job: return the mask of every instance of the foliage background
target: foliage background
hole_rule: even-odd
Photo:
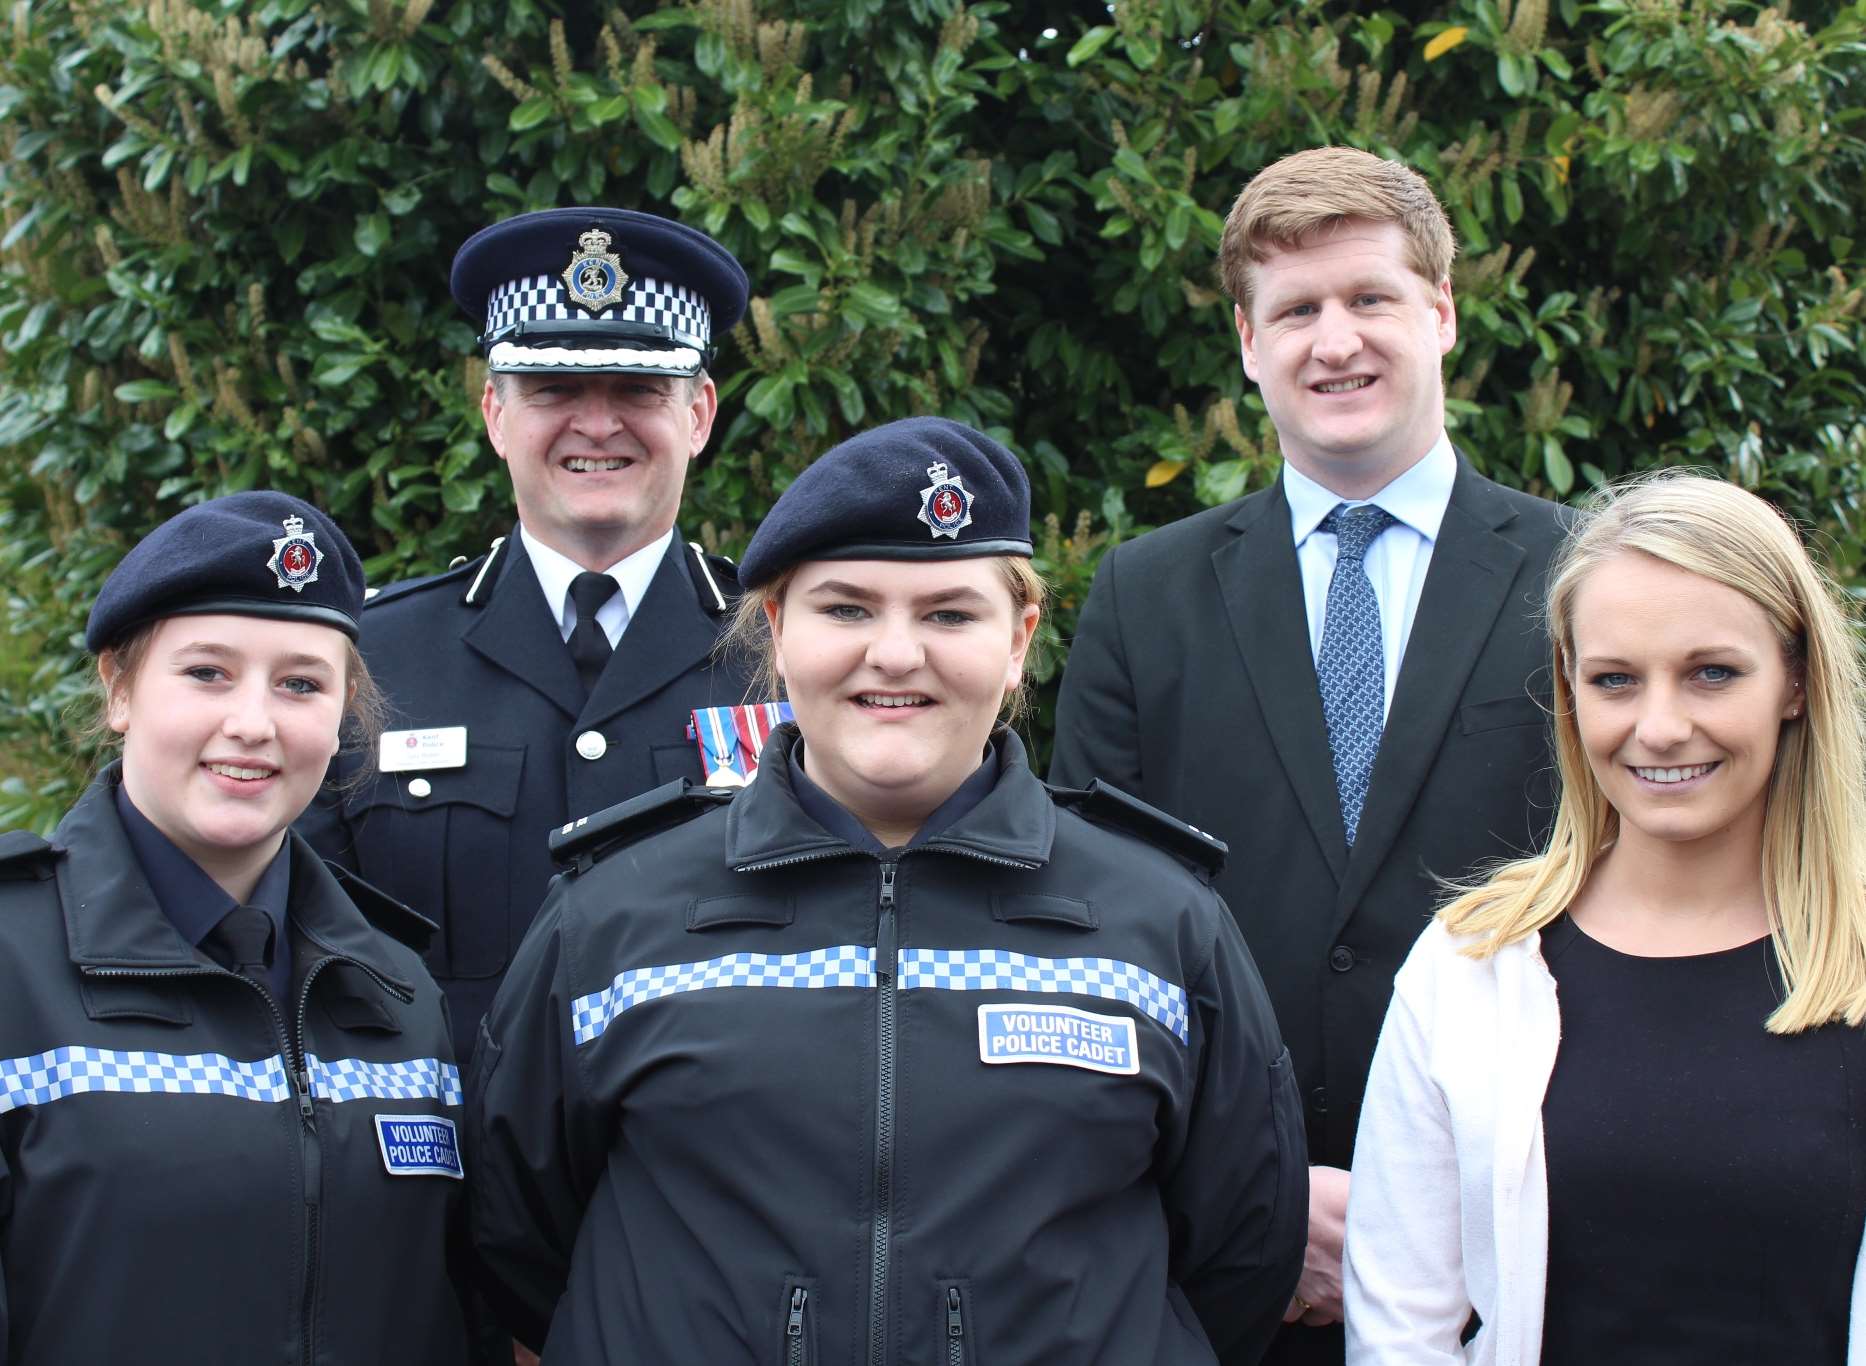
[[[1023,454],[1034,477],[1041,564],[1060,589],[1054,627],[1065,641],[1097,557],[1110,542],[1264,484],[1276,471],[1275,437],[1244,378],[1212,265],[1222,214],[1247,176],[1280,154],[1329,141],[1404,158],[1434,180],[1459,226],[1461,341],[1447,364],[1457,439],[1493,477],[1559,498],[1639,466],[1687,462],[1721,469],[1819,529],[1848,581],[1861,577],[1866,247],[1857,228],[1866,191],[1866,0],[1763,6],[1723,0],[1458,0],[1376,8],[1294,0],[978,0],[704,0],[625,12],[515,0],[16,1],[0,21],[0,803],[0,825],[47,825],[71,801],[87,760],[72,724],[89,672],[77,638],[95,587],[135,538],[191,500],[265,483],[311,496],[352,532],[376,582],[436,570],[508,528],[508,485],[479,430],[473,332],[445,293],[452,250],[484,222],[528,208],[601,201],[667,212],[713,232],[747,264],[757,301],[721,356],[722,421],[688,488],[686,529],[730,554],[804,462],[853,429],[912,412],[941,412],[989,428]],[[1034,729],[1044,742],[1059,650],[1050,651]]]

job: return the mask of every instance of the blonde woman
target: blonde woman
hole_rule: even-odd
[[[1856,1278],[1866,1209],[1866,1049],[1866,830],[1857,643],[1844,603],[1782,517],[1755,496],[1714,479],[1671,473],[1609,491],[1577,525],[1553,570],[1548,600],[1562,797],[1547,852],[1503,867],[1445,907],[1402,969],[1377,1052],[1360,1133],[1346,1247],[1350,1363],[1858,1363],[1866,1360],[1865,1301]]]

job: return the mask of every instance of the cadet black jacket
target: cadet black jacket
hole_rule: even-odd
[[[369,667],[390,704],[390,725],[400,730],[465,727],[464,766],[373,774],[341,799],[328,792],[306,813],[298,828],[316,848],[441,926],[426,959],[449,1001],[461,1056],[548,887],[552,870],[547,841],[551,829],[682,777],[702,781],[698,750],[687,732],[692,709],[744,702],[745,677],[711,657],[721,624],[738,591],[729,561],[699,554],[676,536],[603,674],[588,699],[515,528],[487,557],[437,578],[388,587],[365,604],[360,645]]]
[[[428,1363],[458,1366],[466,1354],[460,1307],[448,1275],[449,1223],[464,1246],[462,1182],[430,1169],[458,1165],[459,1074],[452,1062],[442,1001],[414,951],[371,926],[306,844],[294,841],[289,912],[299,990],[287,1011],[258,986],[198,955],[164,916],[126,839],[114,805],[115,767],[91,786],[48,844],[28,835],[0,836],[0,1363]]]
[[[470,1080],[473,1234],[498,1303],[555,1366],[621,1361],[752,1364],[1184,1366],[1214,1362],[1213,1342],[1255,1356],[1272,1334],[1295,1286],[1305,1239],[1307,1176],[1298,1093],[1261,982],[1225,906],[1201,878],[1152,843],[1084,820],[1031,775],[1016,737],[1000,735],[1001,776],[984,800],[927,843],[881,858],[851,849],[804,814],[791,789],[793,726],[767,744],[759,778],[727,805],[591,860],[557,882],[483,1026]],[[588,823],[589,832],[667,821],[668,805],[707,799],[658,794]]]

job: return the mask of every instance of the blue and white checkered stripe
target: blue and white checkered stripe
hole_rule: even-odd
[[[381,1064],[353,1058],[326,1061],[309,1054],[306,1059],[313,1096],[334,1102],[370,1099],[405,1100],[434,1100],[446,1105],[461,1105],[464,1098],[457,1066],[431,1058],[418,1058]]]
[[[1007,990],[1088,996],[1125,1002],[1167,1027],[1183,1043],[1189,1040],[1188,1005],[1184,989],[1135,964],[1106,957],[1046,958],[996,949],[907,949],[900,951],[900,989]],[[797,954],[738,953],[710,960],[627,970],[607,988],[576,999],[571,1006],[575,1043],[592,1042],[617,1017],[634,1005],[687,992],[729,987],[821,988],[834,987],[873,988],[876,984],[874,948],[843,944]]]
[[[218,1054],[179,1055],[153,1052],[66,1046],[32,1056],[0,1060],[0,1113],[87,1093],[214,1095],[267,1103],[289,1100],[292,1090],[283,1062],[278,1056],[243,1062]]]
[[[845,944],[795,954],[737,953],[709,960],[627,970],[616,977],[610,986],[572,1002],[572,1022],[576,1044],[595,1040],[616,1017],[637,1004],[687,992],[732,987],[822,988],[833,987],[873,988],[876,984],[874,948]]]
[[[494,334],[518,322],[571,320],[587,318],[645,324],[665,329],[671,334],[697,338],[703,346],[710,343],[710,311],[704,298],[686,287],[646,277],[632,280],[619,303],[594,315],[570,304],[561,276],[540,275],[508,282],[492,289],[487,301],[487,332]]]
[[[1187,996],[1182,988],[1137,965],[1120,960],[1098,957],[1048,958],[995,949],[902,949],[900,956],[899,988],[977,991],[999,990],[1091,996],[1127,1003],[1165,1026],[1183,1043],[1189,1042]]]

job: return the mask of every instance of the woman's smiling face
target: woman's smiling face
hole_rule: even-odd
[[[914,830],[978,767],[1006,695],[1018,684],[1040,609],[1016,606],[1001,566],[990,557],[924,561],[814,561],[800,565],[779,602],[767,602],[778,669],[804,739],[804,765],[809,777],[867,825]]]
[[[1577,728],[1595,779],[1621,819],[1621,842],[1639,838],[1676,843],[1737,836],[1760,841],[1765,805],[1783,723],[1799,713],[1802,698],[1778,636],[1762,607],[1735,590],[1637,551],[1624,551],[1601,563],[1581,582],[1573,606],[1572,645]]]

